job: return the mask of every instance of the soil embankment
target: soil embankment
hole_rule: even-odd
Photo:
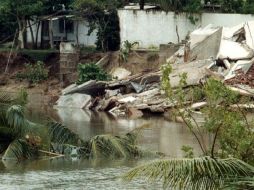
[[[25,63],[34,63],[37,61],[35,59],[25,54],[19,53],[13,53],[10,59],[7,75],[4,71],[8,62],[9,52],[0,52],[0,91],[15,93],[22,88],[26,89],[29,95],[29,102],[32,102],[33,104],[46,105],[54,105],[58,99],[61,94],[62,88],[59,78],[59,53],[53,52],[44,57],[43,61],[45,65],[48,70],[49,75],[48,79],[44,81],[37,84],[32,84],[24,80],[20,80],[15,76],[20,72],[25,71]],[[131,75],[135,75],[139,73],[147,73],[157,71],[160,67],[162,63],[160,59],[159,52],[149,51],[151,52],[131,52],[126,62],[119,61],[119,52],[111,52],[103,53],[99,52],[93,53],[82,53],[80,57],[80,63],[94,63],[98,62],[101,58],[108,54],[109,58],[106,64],[102,65],[103,69],[110,73],[119,67],[124,68],[129,71]]]

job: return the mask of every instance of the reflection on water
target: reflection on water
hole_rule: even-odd
[[[172,122],[167,121],[164,117],[158,116],[153,116],[144,118],[134,119],[120,118],[117,119],[105,113],[100,113],[92,112],[76,109],[58,109],[57,111],[60,121],[70,128],[70,129],[79,134],[82,139],[88,139],[93,136],[100,134],[108,133],[117,135],[126,133],[140,126],[149,123],[150,127],[144,129],[141,136],[139,140],[140,145],[153,150],[162,152],[172,157],[182,157],[183,154],[180,148],[184,145],[190,145],[196,150],[196,154],[200,153],[199,152],[199,147],[194,138],[186,127],[178,123]]]
[[[107,161],[103,160],[99,161],[77,160],[52,159],[52,160],[28,161],[22,164],[18,164],[10,162],[0,163],[0,180],[6,183],[0,185],[0,189],[74,189],[125,189],[161,189],[160,184],[148,185],[143,181],[139,180],[129,183],[122,182],[118,177],[126,171],[140,163],[144,162],[144,160],[138,160],[125,161],[121,160],[113,161]],[[199,148],[195,140],[186,127],[176,123],[167,121],[162,117],[156,116],[137,119],[127,119],[125,118],[117,119],[104,113],[97,113],[76,109],[60,109],[56,110],[39,108],[32,108],[27,110],[27,116],[34,121],[44,121],[48,117],[53,118],[61,122],[79,135],[83,139],[88,139],[95,135],[108,133],[117,135],[125,133],[134,129],[144,124],[149,124],[151,128],[145,128],[139,140],[139,145],[146,149],[162,152],[171,157],[182,157],[181,147],[184,145],[190,145],[196,150],[196,154],[199,154]]]

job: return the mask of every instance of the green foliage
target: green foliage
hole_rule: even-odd
[[[100,135],[93,137],[90,141],[91,146],[91,150],[90,157],[95,158],[122,158],[139,157],[143,154],[142,153],[138,147],[136,145],[136,140],[135,142],[136,137],[133,133],[129,133],[127,134],[122,136],[104,135]]]
[[[95,64],[93,63],[89,63],[85,64],[79,64],[78,67],[78,75],[79,77],[77,82],[75,83],[80,84],[81,84],[90,80],[95,80],[104,81],[111,80],[111,76],[107,74],[104,70]]]
[[[16,18],[12,15],[10,15],[6,13],[4,13],[0,11],[0,26],[1,30],[0,35],[0,41],[4,40],[11,36],[12,35],[14,35],[17,28]],[[9,41],[11,39],[10,37]]]
[[[77,16],[85,18],[89,23],[90,29],[89,34],[96,29],[97,29],[97,40],[96,44],[98,49],[101,50],[106,51],[110,50],[114,51],[118,49],[119,49],[120,41],[120,36],[119,32],[120,30],[119,26],[119,22],[117,14],[117,8],[121,6],[123,3],[123,1],[113,0],[98,0],[100,1],[92,0],[75,0],[72,5],[74,9],[78,12]]]
[[[2,159],[5,160],[13,160],[32,159],[37,157],[38,156],[38,152],[35,147],[32,146],[28,144],[25,140],[21,139],[17,139],[19,140],[14,140],[8,147],[5,152]]]
[[[135,46],[139,44],[138,42],[134,42],[132,43],[127,40],[125,42],[124,40],[122,47],[120,49],[119,58],[120,56],[120,61],[128,62],[126,61],[128,61],[128,57],[130,53]]]
[[[34,15],[36,15],[38,11],[39,13],[41,9],[41,7],[43,4],[42,0],[27,0],[17,1],[5,0],[1,0],[1,4],[0,9],[1,12],[5,12],[8,14],[13,14],[20,18],[22,17],[26,17]]]
[[[37,83],[41,82],[45,80],[47,80],[48,76],[48,71],[45,67],[44,63],[40,61],[39,61],[34,64],[27,64],[25,65],[25,69],[22,73],[18,73],[16,76],[16,78],[22,80],[24,79],[28,81],[29,82],[33,83]]]
[[[225,187],[229,181],[232,182],[237,182],[240,178],[245,177],[252,176],[254,171],[253,167],[239,160],[231,158],[225,159],[215,159],[208,157],[200,157],[202,158],[180,159],[176,159],[160,160],[156,161],[136,167],[124,175],[124,179],[129,181],[135,178],[140,177],[147,179],[147,181],[152,182],[156,180],[162,180],[164,188],[187,190],[210,190],[221,189]]]
[[[166,11],[171,11],[180,12],[185,11],[191,13],[198,13],[202,10],[201,1],[199,0],[155,0],[154,2],[160,5],[161,8]]]
[[[193,115],[192,110],[184,102],[190,101],[186,95],[186,83],[187,75],[183,73],[180,78],[179,86],[174,89],[170,86],[169,74],[171,73],[171,66],[166,64],[163,68],[162,87],[165,90],[170,102],[175,104],[174,112],[176,116],[180,116],[186,125],[197,140],[204,155],[208,155],[212,157],[218,156],[221,157],[226,158],[231,156],[242,160],[253,165],[254,161],[253,157],[254,153],[254,124],[247,120],[245,111],[238,106],[240,100],[240,96],[226,87],[222,82],[211,78],[207,80],[203,86],[191,88],[193,98],[191,103],[195,103],[197,101],[207,101],[207,106],[201,110],[205,121],[202,123],[197,122]],[[213,134],[213,141],[210,147],[207,147],[204,142],[204,138],[201,131],[204,131]],[[234,109],[230,105],[237,105]]]
[[[196,102],[204,100],[205,96],[204,91],[201,87],[197,86],[193,86],[195,87],[191,88],[192,102]]]
[[[193,158],[194,156],[193,147],[188,146],[184,145],[186,146],[182,146],[181,150],[183,151],[185,155],[183,156],[186,158]]]
[[[60,144],[67,144],[78,145],[83,142],[79,137],[78,135],[71,131],[66,127],[59,123],[55,122],[51,122],[47,124],[48,130],[48,132],[51,143],[52,142]]]

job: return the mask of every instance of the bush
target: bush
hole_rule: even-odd
[[[90,80],[95,80],[106,81],[111,79],[111,76],[109,75],[101,68],[95,64],[94,63],[90,63],[88,64],[79,64],[78,67],[78,77],[79,77],[77,82],[75,82],[79,85]]]
[[[34,64],[30,64],[30,63],[25,65],[25,71],[16,75],[16,79],[17,78],[21,80],[28,80],[28,82],[34,83],[38,83],[42,81],[47,79],[48,77],[48,71],[45,67],[44,63],[40,61],[39,61]]]

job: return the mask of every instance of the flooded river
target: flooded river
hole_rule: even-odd
[[[104,160],[91,161],[87,160],[76,160],[54,159],[50,160],[29,161],[18,164],[11,162],[0,162],[0,190],[11,189],[20,190],[35,189],[101,189],[110,190],[119,189],[123,190],[156,189],[161,189],[160,184],[148,184],[142,180],[138,180],[128,183],[122,181],[119,176],[133,167],[148,161],[149,160],[116,160],[112,161]],[[138,119],[117,119],[104,113],[95,113],[83,110],[69,109],[61,109],[55,110],[42,108],[38,109],[32,109],[27,110],[27,116],[36,122],[46,120],[47,116],[53,118],[61,122],[75,132],[80,135],[81,138],[86,139],[99,134],[123,134],[135,128],[144,124],[148,124],[151,126],[143,130],[142,134],[139,138],[139,145],[145,149],[162,152],[171,157],[182,157],[181,147],[184,145],[190,145],[198,152],[199,148],[195,140],[186,127],[176,123],[168,121],[161,116],[148,116]]]

